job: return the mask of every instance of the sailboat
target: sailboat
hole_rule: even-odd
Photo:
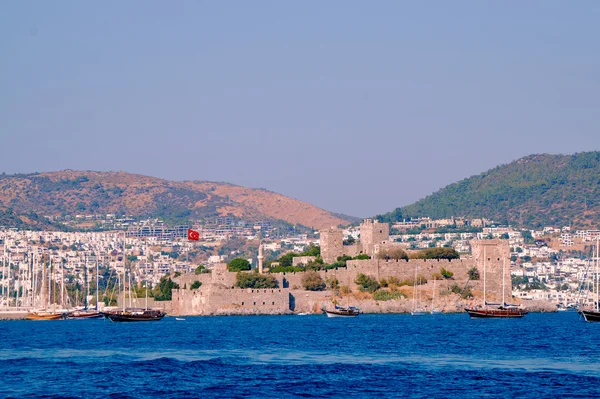
[[[413,284],[413,308],[411,312],[412,317],[413,316],[421,316],[429,314],[423,308],[417,307],[417,303],[420,299],[420,291],[418,287],[418,265],[415,268],[415,278]]]
[[[502,282],[502,304],[488,304],[486,301],[486,248],[484,245],[484,274],[483,307],[465,308],[465,310],[471,318],[521,318],[529,312],[515,305],[509,305],[505,303],[504,290],[505,292],[505,264],[506,258],[503,257]],[[496,308],[491,308],[487,305],[496,305]]]
[[[583,317],[586,322],[600,322],[599,294],[598,290],[600,287],[599,274],[599,252],[600,236],[597,236],[596,243],[596,268],[595,273],[596,285],[596,289],[595,308],[589,309],[582,308],[579,312]]]
[[[98,299],[99,301],[98,292],[98,265],[97,254],[96,256],[96,304],[95,309],[89,309],[88,296],[89,298],[89,279],[87,282],[87,287],[85,299],[85,305],[83,309],[77,309],[73,311],[65,313],[65,319],[92,319],[103,318],[104,314],[98,310]],[[86,279],[87,281],[87,261],[86,259],[84,268]]]
[[[433,288],[432,301],[432,309],[430,312],[432,315],[441,314],[443,313],[443,310],[435,308],[435,301],[436,283],[436,279],[434,278]]]
[[[132,322],[155,321],[160,321],[166,315],[165,311],[148,308],[148,283],[146,280],[146,307],[142,309],[140,308],[131,308],[131,271],[130,269],[129,278],[129,289],[130,307],[125,309],[125,298],[123,293],[123,306],[122,310],[113,311],[107,314],[107,317],[114,322]],[[124,245],[123,263],[125,260],[125,242]],[[125,275],[122,281],[125,282]]]
[[[48,284],[47,290],[50,291],[52,287],[50,287],[51,280],[51,276],[52,275],[48,274],[48,282],[45,277],[46,271],[46,259],[45,254],[43,258],[42,281],[42,285],[41,289],[43,293],[43,304],[44,308],[41,310],[28,312],[26,319],[29,320],[58,320],[63,319],[63,313],[56,313],[56,289],[53,290],[54,294],[54,303],[52,311],[48,311],[47,306],[47,293],[45,285]],[[52,259],[50,259],[50,268],[52,274]]]
[[[347,296],[347,307],[338,306],[336,298],[337,280],[335,270],[334,272],[334,280],[333,297],[334,309],[329,309],[323,308],[322,310],[329,318],[340,317],[357,317],[360,313],[360,309],[356,307],[349,305],[349,293]]]

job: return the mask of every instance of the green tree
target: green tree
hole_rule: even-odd
[[[378,282],[373,277],[360,273],[356,278],[354,282],[359,286],[359,290],[365,292],[374,292],[381,287]]]
[[[200,288],[202,284],[202,282],[198,280],[196,280],[190,287],[190,289],[194,290]]]
[[[171,280],[171,278],[167,276],[163,276],[160,281],[158,285],[154,288],[153,292],[155,300],[160,301],[165,301],[172,300],[172,289],[179,289],[179,285]]]
[[[480,278],[480,274],[476,266],[468,270],[468,275],[471,280],[479,280]]]
[[[228,271],[233,272],[246,271],[251,269],[251,265],[250,264],[246,259],[240,258],[236,258],[232,260],[227,264]]]
[[[318,273],[314,271],[309,271],[304,274],[301,281],[304,288],[309,291],[321,291],[326,288],[326,284]]]
[[[273,276],[256,273],[250,273],[238,272],[236,278],[236,286],[240,288],[278,288],[278,284],[277,280]]]
[[[448,260],[461,258],[458,252],[452,248],[429,248],[424,250],[423,250],[411,255],[411,258],[416,259],[448,259]]]

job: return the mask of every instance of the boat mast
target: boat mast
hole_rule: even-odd
[[[98,294],[99,288],[99,279],[98,281],[99,272],[98,259],[99,253],[97,249],[96,258],[96,305],[95,310],[98,310],[99,304],[98,305],[99,297],[99,292]]]
[[[600,242],[600,235],[596,236],[596,312],[598,312],[598,288],[600,288],[600,287],[598,284],[598,256],[599,254],[598,249],[598,245]]]
[[[63,309],[65,309],[64,292],[64,264],[61,258],[61,305]]]
[[[86,289],[85,297],[84,302],[85,310],[89,309],[88,308],[88,304],[89,286],[89,282],[87,266],[87,256],[88,255],[84,254],[84,274]]]
[[[42,287],[41,287],[43,294],[43,305],[45,311],[47,309],[47,305],[46,284],[46,254],[44,253],[42,261],[43,261],[42,278]]]

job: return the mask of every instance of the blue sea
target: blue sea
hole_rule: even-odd
[[[498,397],[533,398],[600,397],[600,323],[584,323],[577,313],[563,312],[550,314],[531,314],[520,320],[472,320],[465,314],[414,317],[409,315],[362,315],[357,318],[327,318],[321,315],[299,316],[188,317],[181,321],[169,316],[159,322],[143,323],[113,323],[107,320],[23,321],[0,321],[0,398],[192,398],[334,398],[408,397],[419,398],[465,398]]]

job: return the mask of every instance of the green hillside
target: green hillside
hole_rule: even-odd
[[[547,154],[527,156],[509,164],[500,166],[450,185],[411,205],[377,216],[382,220],[392,221],[415,217],[428,216],[434,218],[444,218],[452,216],[460,216],[470,218],[488,218],[500,223],[531,227],[572,225],[581,228],[600,228],[600,152],[595,151],[566,155],[553,155]]]

